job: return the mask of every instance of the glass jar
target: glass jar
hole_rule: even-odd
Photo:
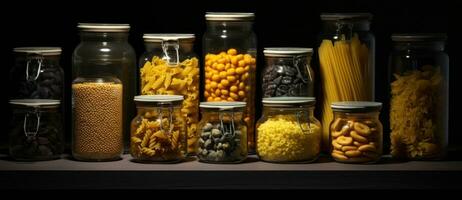
[[[144,95],[140,96],[136,96],[134,99],[137,106],[137,115],[131,122],[131,138],[130,153],[136,162],[177,162],[181,161],[185,158],[186,150],[186,131],[185,122],[182,116],[181,107],[183,99],[183,95]]]
[[[128,37],[129,25],[125,24],[79,24],[81,42],[74,51],[73,56],[73,69],[75,78],[72,85],[73,105],[73,142],[72,149],[73,155],[77,160],[99,161],[114,160],[119,159],[123,151],[123,134],[125,129],[128,137],[130,120],[134,111],[134,105],[132,100],[135,90],[136,67],[135,62],[135,54],[133,49],[128,42]]]
[[[391,94],[390,108],[391,150],[391,154],[393,158],[409,160],[428,160],[443,159],[447,153],[448,137],[448,99],[449,57],[444,51],[446,36],[445,34],[396,34],[391,37],[394,43],[394,49],[390,56],[389,71],[389,75]]]
[[[207,28],[203,38],[203,50],[205,57],[205,65],[203,70],[205,74],[204,83],[204,95],[205,101],[241,101],[246,102],[246,109],[244,112],[244,121],[247,123],[248,145],[250,153],[254,151],[255,100],[256,56],[257,53],[256,44],[257,39],[252,27],[254,17],[254,13],[207,13],[205,17],[207,21]]]
[[[63,69],[60,66],[61,47],[19,47],[13,49],[15,56],[15,64],[10,73],[9,97],[11,99],[50,99],[63,100],[64,75]]]
[[[188,153],[194,155],[197,150],[197,144],[198,138],[197,125],[199,118],[199,61],[196,55],[193,51],[193,47],[195,36],[192,34],[144,34],[146,51],[140,59],[140,95],[184,95],[184,100],[181,109],[182,116],[185,118],[187,128],[188,148]]]
[[[60,100],[44,99],[14,99],[9,101],[13,111],[13,117],[10,125],[9,140],[9,149],[10,155],[14,160],[29,161],[48,160],[60,158],[60,156],[63,152],[64,148],[64,137],[62,117],[60,109]]]
[[[301,162],[312,162],[316,160],[320,154],[321,142],[321,124],[314,116],[315,99],[312,97],[274,97],[270,98],[263,98],[263,116],[258,120],[257,125],[256,143],[258,157],[263,161],[280,163]]]
[[[331,122],[333,118],[332,111],[330,107],[332,102],[341,101],[374,101],[375,61],[375,40],[374,36],[370,31],[370,22],[372,15],[368,13],[326,13],[320,15],[323,22],[322,31],[320,35],[320,44],[318,51],[320,66],[322,100],[321,105],[321,123],[326,124]],[[327,150],[329,146],[329,130],[328,126],[324,126],[323,131],[323,149]]]
[[[272,97],[285,96],[308,97],[314,97],[313,85],[314,83],[314,74],[310,65],[312,52],[312,48],[301,48],[290,47],[286,48],[265,48],[264,51],[266,64],[262,76],[262,93],[264,98]]]
[[[244,102],[202,102],[200,105],[202,118],[199,124],[199,135],[200,133],[198,156],[199,160],[203,162],[216,163],[239,163],[244,161],[247,156],[247,127],[243,119],[243,113],[246,103]]]
[[[382,154],[383,146],[383,127],[379,119],[380,110],[382,106],[382,103],[376,102],[369,102],[358,101],[354,102],[335,102],[331,104],[334,114],[334,118],[329,127],[331,144],[330,153],[333,159],[338,162],[345,163],[373,163],[378,161]]]
[[[84,23],[79,23],[78,27],[80,31],[80,43],[74,50],[72,59],[73,69],[73,78],[82,77],[89,78],[96,78],[107,77],[120,79],[123,89],[123,94],[122,99],[123,103],[122,124],[125,141],[129,141],[130,129],[130,121],[135,115],[135,105],[132,97],[136,95],[136,83],[137,72],[135,51],[128,42],[128,38],[130,25],[126,24],[106,24]],[[126,150],[128,150],[129,142],[125,143]]]

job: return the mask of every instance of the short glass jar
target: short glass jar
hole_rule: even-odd
[[[382,155],[383,135],[383,128],[382,124],[379,120],[379,116],[382,103],[376,102],[363,102],[357,101],[355,102],[336,102],[332,103],[331,107],[334,113],[334,119],[330,125],[331,155],[335,161],[345,163],[373,163],[378,161]]]
[[[140,96],[135,96],[134,100],[137,106],[137,116],[131,122],[131,130],[130,153],[136,162],[179,162],[185,159],[186,151],[186,131],[185,123],[180,110],[183,100],[183,96],[179,95],[142,95]]]

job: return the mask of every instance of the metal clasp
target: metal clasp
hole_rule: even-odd
[[[309,112],[305,111],[300,111],[296,112],[296,114],[297,122],[300,128],[303,132],[309,132],[310,134],[313,133],[311,129],[310,121],[309,119],[310,115],[309,117]],[[308,125],[307,129],[304,129],[301,122],[303,120],[299,119],[304,115],[306,115],[306,116],[308,120]]]
[[[231,115],[231,123],[228,124],[228,126],[225,126],[223,122],[223,115],[228,112],[227,111],[221,110],[219,112],[220,127],[223,134],[227,132],[229,132],[234,138],[235,134],[235,130],[234,115],[234,110],[232,110],[230,111]]]
[[[40,113],[37,109],[33,112],[27,112],[24,118],[24,122],[23,127],[24,133],[26,137],[34,137],[38,134],[40,125]],[[36,123],[35,130],[28,130],[28,118],[31,116],[35,116],[36,120]]]
[[[162,47],[164,55],[162,59],[166,61],[168,65],[171,65],[176,66],[180,63],[179,52],[179,44],[178,40],[172,40],[170,41],[162,41]]]
[[[160,121],[160,130],[162,131],[166,131],[166,134],[171,134],[173,130],[174,126],[173,125],[173,111],[174,113],[173,105],[169,105],[168,110],[169,110],[168,115],[168,130],[164,130],[163,123],[162,125],[163,119],[163,108],[162,106],[158,108],[158,114],[159,112],[158,118],[159,123]]]
[[[37,80],[41,72],[41,70],[43,59],[41,58],[33,58],[28,60],[26,64],[26,80],[29,81],[33,81]],[[31,76],[29,73],[29,67],[32,61],[36,60],[38,64],[38,67],[35,76]]]

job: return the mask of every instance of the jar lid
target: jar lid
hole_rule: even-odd
[[[263,98],[262,100],[262,104],[263,102],[264,106],[275,107],[290,107],[296,105],[307,105],[311,106],[315,105],[316,101],[314,97],[271,97],[267,98]]]
[[[9,99],[9,104],[14,105],[18,105],[30,107],[34,107],[51,106],[56,106],[60,105],[61,101],[60,100],[50,99],[11,99],[10,101]]]
[[[314,52],[312,48],[288,47],[267,47],[269,48],[264,48],[264,52],[263,50],[265,56],[276,57],[287,57],[295,55],[306,54]]]
[[[207,21],[250,21],[254,19],[255,15],[254,13],[247,13],[229,12],[207,12],[205,16]]]
[[[128,24],[116,24],[96,23],[79,23],[77,27],[83,31],[90,32],[128,32],[130,29],[130,25]]]
[[[443,33],[406,33],[402,34],[394,34],[391,36],[392,40],[392,41],[401,42],[414,42],[433,41],[444,41],[447,39],[447,35]]]
[[[371,20],[373,16],[371,13],[321,13],[320,18],[324,21],[346,20]]]
[[[60,55],[62,51],[61,47],[17,47],[13,49],[13,52],[19,53],[36,54],[47,56],[48,55]]]
[[[246,102],[201,102],[200,105],[201,108],[212,108],[221,110],[225,110],[237,108],[243,108],[246,106]]]
[[[184,97],[181,95],[140,95],[134,97],[134,101],[139,102],[172,102],[183,101]]]
[[[143,38],[145,42],[159,42],[173,40],[192,40],[192,42],[195,38],[195,35],[193,34],[186,34],[168,33],[161,33],[159,34],[143,34]]]
[[[342,112],[363,112],[374,111],[378,111],[382,108],[382,103],[380,102],[357,101],[344,101],[342,102],[334,102],[330,105],[334,112],[335,111]]]

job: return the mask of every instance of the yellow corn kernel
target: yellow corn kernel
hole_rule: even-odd
[[[237,99],[239,98],[237,94],[233,92],[231,92],[230,91],[229,96],[235,100],[239,100]]]
[[[246,70],[242,67],[237,67],[239,68],[236,68],[235,72],[240,75],[244,73],[245,71]]]
[[[241,90],[241,91],[238,92],[238,94],[241,98],[244,97],[245,97],[245,92]]]
[[[227,78],[227,72],[223,71],[222,70],[219,74],[220,78],[225,79],[223,78]]]
[[[229,81],[226,79],[222,79],[220,83],[221,84],[225,87],[227,87],[229,85]]]
[[[238,60],[238,67],[240,67],[244,68],[246,64],[244,60],[240,60],[239,62]]]
[[[217,88],[218,85],[217,82],[213,81],[210,83],[211,88],[213,89]]]
[[[228,69],[226,73],[227,73],[228,76],[232,76],[235,75],[235,69],[233,68],[229,68],[231,69]]]
[[[220,83],[218,83],[218,89],[224,89],[225,87]]]
[[[216,81],[220,80],[220,76],[216,74],[215,73],[212,77],[213,82],[214,81]]]
[[[229,94],[228,90],[223,89],[222,91],[221,89],[221,94],[224,95],[228,95]]]
[[[228,50],[227,53],[229,55],[236,55],[237,54],[237,50],[233,48],[232,48]]]
[[[225,69],[225,65],[221,63],[217,65],[216,68],[218,71],[224,71]]]
[[[231,86],[230,89],[231,92],[237,92],[238,91],[238,87],[236,86]]]
[[[234,76],[227,76],[227,80],[232,83],[236,81],[238,79]]]

